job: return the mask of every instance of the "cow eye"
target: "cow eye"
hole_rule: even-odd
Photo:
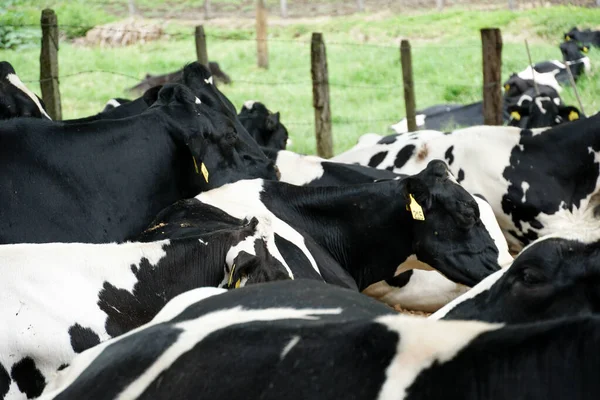
[[[544,279],[543,276],[534,270],[530,268],[525,268],[527,269],[522,270],[521,276],[521,280],[524,284],[529,285],[534,285],[538,284],[543,283]]]

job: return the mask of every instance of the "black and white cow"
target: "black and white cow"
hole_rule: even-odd
[[[133,100],[121,98],[113,98],[108,101],[101,113],[105,113],[127,103],[129,103]]]
[[[400,264],[415,257],[454,281],[470,287],[498,268],[498,250],[479,218],[479,210],[475,201],[449,174],[443,161],[435,161],[417,175],[400,180],[389,180],[371,184],[319,187],[301,187],[279,182],[256,179],[237,182],[200,194],[186,204],[190,211],[184,214],[179,206],[172,211],[168,209],[157,219],[157,223],[189,223],[194,204],[205,203],[219,208],[236,218],[244,218],[250,215],[267,215],[272,222],[277,249],[269,248],[270,252],[298,278],[322,279],[330,283],[362,290],[371,284],[393,276]],[[424,220],[415,220],[409,206],[412,196],[423,210]],[[413,202],[413,210],[419,207]]]
[[[597,47],[600,47],[600,31],[593,31],[588,28],[581,31],[576,27],[573,27],[569,32],[564,34],[565,41],[569,41],[573,40],[580,43],[589,43]]]
[[[75,355],[106,340],[123,334],[148,322],[175,296],[198,287],[225,287],[242,286],[270,280],[289,279],[290,273],[266,251],[268,241],[273,241],[273,233],[267,220],[238,220],[209,206],[203,206],[204,224],[195,231],[203,230],[203,234],[177,239],[144,243],[134,242],[102,244],[62,243],[0,245],[0,273],[3,277],[1,285],[0,306],[4,313],[0,338],[0,371],[7,371],[8,385],[0,377],[0,399],[12,400],[37,397],[59,369],[70,363]],[[229,272],[235,264],[233,277]]]
[[[369,286],[362,292],[392,306],[399,305],[406,309],[432,312],[437,310],[458,296],[468,291],[468,287],[451,281],[435,271],[429,271],[430,267],[415,259],[411,259],[398,266],[397,275]],[[359,165],[333,162],[314,156],[306,156],[283,150],[281,151],[266,150],[267,156],[275,161],[281,174],[280,181],[300,186],[337,186],[403,178],[407,175],[400,175],[392,172]],[[508,246],[489,204],[479,196],[473,196],[478,205],[480,218],[494,242],[498,252],[498,264],[503,267],[509,266],[513,259],[508,250]]]
[[[378,144],[369,147],[361,146],[332,158],[333,161],[375,166],[373,160],[377,158],[377,168],[391,168],[398,173],[413,174],[421,170],[430,161],[436,159],[446,160],[452,173],[469,192],[483,195],[492,207],[510,245],[517,249],[539,237],[558,232],[566,228],[597,223],[594,216],[598,201],[600,158],[600,114],[589,118],[578,120],[547,129],[523,130],[511,127],[478,126],[445,133],[434,131],[422,131],[382,138]]]
[[[450,104],[435,105],[424,109],[416,111],[416,121],[418,129],[449,130],[459,127],[478,125],[483,125],[483,102],[477,102],[468,105]],[[391,126],[392,130],[397,133],[404,133],[408,132],[407,118],[404,118],[399,122]]]
[[[560,98],[554,98],[544,95],[536,95],[534,90],[530,88],[529,93],[523,94],[515,104],[508,107],[507,112],[511,116],[507,125],[526,129],[548,127],[553,126],[572,121],[586,117],[576,107],[563,104]]]
[[[246,101],[243,105],[238,116],[239,120],[249,133],[256,141],[260,146],[280,150],[285,150],[289,140],[288,132],[286,128],[280,121],[280,112],[273,113],[267,109],[265,105],[256,101]]]
[[[575,81],[584,73],[589,73],[591,66],[590,60],[587,54],[589,50],[589,45],[579,45],[573,41],[568,41],[560,44],[560,48],[565,64],[569,66]]]
[[[0,126],[2,145],[0,149],[0,186],[4,188],[0,196],[0,243],[38,242],[99,242],[122,241],[141,232],[160,210],[180,199],[191,197],[202,191],[244,178],[257,177],[276,179],[274,163],[268,159],[252,139],[245,140],[236,130],[233,120],[203,104],[183,85],[171,84],[162,88],[154,105],[139,115],[125,119],[66,124],[38,119],[12,119]]]
[[[594,400],[600,391],[600,381],[597,377],[600,359],[596,354],[600,343],[600,317],[564,319],[537,324],[509,326],[471,321],[437,321],[395,314],[385,306],[354,292],[312,281],[298,280],[250,286],[222,294],[197,290],[175,299],[150,323],[128,334],[104,343],[77,356],[70,367],[60,372],[44,393],[41,399],[182,399],[202,397],[212,399],[283,399],[430,400],[464,399]]]
[[[468,292],[439,310],[432,318],[479,320],[491,322],[520,323],[532,322],[562,317],[594,315],[600,313],[600,230],[593,228],[585,232],[563,232],[541,238],[526,247],[516,258],[510,268],[494,273]]]
[[[29,117],[51,119],[46,112],[44,102],[28,88],[24,84],[17,75],[13,67],[9,62],[1,61],[0,64],[0,120],[9,119],[19,117]]]

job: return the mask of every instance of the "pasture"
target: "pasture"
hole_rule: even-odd
[[[123,90],[136,84],[147,73],[158,74],[172,72],[195,58],[193,26],[202,22],[206,27],[209,59],[219,62],[223,70],[231,76],[233,84],[220,87],[239,110],[244,101],[251,99],[261,101],[274,111],[279,111],[293,141],[291,150],[307,154],[315,153],[314,122],[310,76],[310,34],[316,31],[323,32],[327,47],[335,153],[339,153],[353,146],[360,135],[369,132],[389,134],[389,126],[405,116],[399,57],[399,39],[408,38],[413,46],[413,63],[417,108],[443,103],[467,103],[480,100],[482,88],[480,27],[499,27],[504,40],[502,75],[503,79],[529,65],[523,39],[529,40],[533,62],[562,58],[558,46],[564,33],[574,26],[594,27],[600,19],[600,10],[565,6],[513,11],[505,10],[481,11],[453,8],[443,11],[413,11],[399,16],[383,11],[339,17],[320,17],[315,19],[283,20],[276,16],[270,17],[269,38],[269,70],[256,67],[256,44],[254,40],[254,20],[242,17],[216,19],[207,21],[167,19],[165,29],[174,36],[154,42],[120,48],[84,47],[62,40],[59,53],[63,118],[78,118],[99,112],[111,97],[132,97]],[[0,59],[9,60],[22,78],[35,92],[39,92],[39,47],[0,51]],[[596,71],[600,62],[600,49],[591,49],[592,74],[581,79],[577,85],[585,111],[589,116],[600,109],[600,101],[597,96],[600,86]],[[81,1],[68,6],[55,2],[60,25],[85,25],[114,20],[109,7],[90,19],[81,17]],[[21,23],[39,24],[39,13],[24,8]],[[566,104],[577,105],[573,89],[567,88],[560,94]],[[79,73],[98,70],[118,73]],[[90,7],[95,10],[101,6],[94,2]]]

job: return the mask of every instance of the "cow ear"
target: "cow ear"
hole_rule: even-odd
[[[149,106],[151,106],[158,98],[158,94],[160,91],[162,87],[162,85],[158,85],[160,86],[156,86],[149,89],[144,93],[142,97],[145,103]]]
[[[266,124],[267,129],[272,130],[276,128],[279,123],[280,119],[280,114],[281,113],[278,112],[268,115],[267,119]]]
[[[408,177],[402,180],[405,185],[404,195],[408,211],[411,207],[411,202],[414,206],[413,199],[417,206],[422,208],[423,210],[427,210],[431,208],[432,200],[430,191],[426,183],[421,179],[414,176]]]
[[[571,106],[563,106],[565,107],[560,107],[559,114],[564,120],[573,121],[580,119],[581,117],[579,110],[575,107]]]
[[[267,282],[278,280],[290,279],[290,276],[284,271],[284,267],[268,253],[265,242],[261,241],[255,248],[257,255],[252,255],[242,250],[234,260],[235,267],[232,267],[232,272],[227,280],[227,288],[231,289],[239,287],[243,285]]]

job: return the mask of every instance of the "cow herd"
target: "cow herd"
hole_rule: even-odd
[[[600,116],[569,118],[534,128],[513,126],[476,126],[448,131],[424,130],[387,136],[364,134],[355,147],[328,160],[285,150],[290,138],[280,116],[256,100],[243,103],[240,113],[214,83],[209,69],[195,62],[185,66],[176,82],[150,88],[138,100],[114,102],[99,114],[75,120],[52,121],[39,98],[23,84],[9,62],[0,62],[0,309],[4,320],[0,327],[0,399],[365,399],[597,399],[600,393],[598,346],[600,339],[600,205]],[[570,31],[566,47],[594,42],[593,32]],[[400,315],[389,305],[433,313],[429,318]],[[511,107],[512,119],[529,116]],[[529,104],[545,105],[535,92]],[[560,110],[562,101],[549,100]]]

